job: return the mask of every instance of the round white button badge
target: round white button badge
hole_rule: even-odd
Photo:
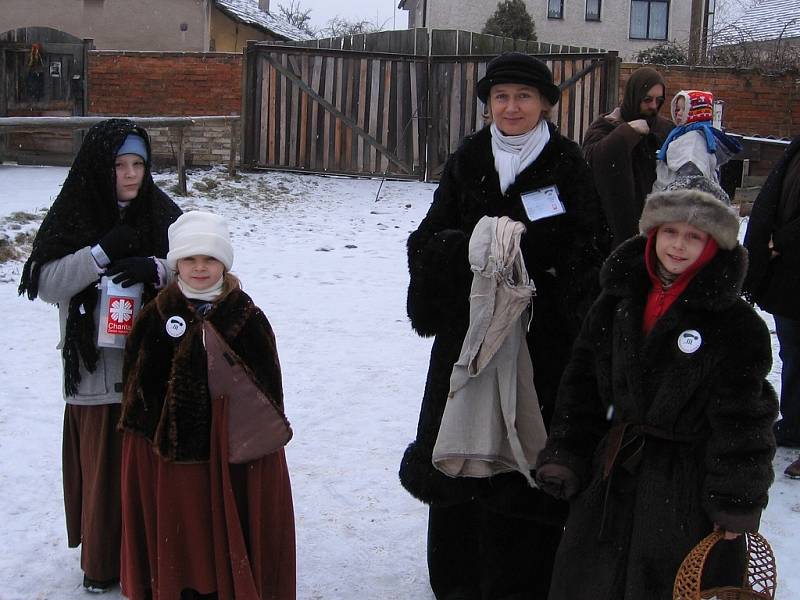
[[[677,342],[678,348],[684,353],[691,354],[697,351],[702,346],[702,335],[696,330],[684,330],[679,336]]]
[[[178,316],[173,316],[168,318],[165,325],[166,331],[170,336],[176,338],[181,337],[185,333],[186,329],[186,322],[182,317]]]

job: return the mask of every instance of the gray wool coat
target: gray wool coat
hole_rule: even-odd
[[[59,310],[60,335],[57,348],[61,350],[64,340],[69,304],[71,298],[101,277],[103,269],[99,268],[92,255],[90,246],[86,246],[76,252],[49,262],[42,266],[39,277],[39,297],[46,302],[56,304]],[[100,347],[98,361],[94,372],[87,371],[80,360],[80,369],[81,379],[78,385],[78,394],[69,396],[63,391],[65,401],[70,404],[87,406],[120,403],[122,396],[122,375],[123,349]],[[96,329],[99,319],[99,301],[95,310],[94,319]],[[167,273],[165,261],[161,260]]]
[[[42,266],[39,278],[39,297],[44,301],[58,305],[59,311],[60,334],[58,347],[59,351],[63,345],[70,299],[91,284],[99,279],[101,272],[91,253],[91,248],[87,246],[78,251],[47,263]],[[81,379],[78,385],[78,394],[69,397],[64,393],[66,403],[80,405],[101,405],[121,402],[122,386],[122,364],[123,350],[114,348],[99,348],[99,358],[94,372],[87,372],[81,360],[80,369]],[[99,301],[94,317],[96,327],[99,319]]]

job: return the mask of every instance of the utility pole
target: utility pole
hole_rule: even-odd
[[[706,23],[706,0],[692,0],[691,5],[690,29],[688,58],[690,64],[697,64],[703,62],[705,55],[705,45],[706,33],[705,29]]]

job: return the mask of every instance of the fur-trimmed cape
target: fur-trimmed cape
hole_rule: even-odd
[[[143,309],[134,326],[126,346],[123,374],[124,389],[120,428],[146,437],[164,459],[179,462],[208,461],[211,418],[211,402],[207,381],[207,361],[202,339],[202,319],[174,282],[160,293],[157,298]],[[214,307],[204,318],[210,321],[253,373],[260,388],[282,407],[283,399],[280,367],[273,331],[266,317],[247,294],[237,287],[214,303]],[[186,323],[186,332],[178,338],[172,337],[166,331],[167,320],[178,316]]]
[[[574,499],[557,557],[549,600],[583,600],[590,588],[592,597],[625,600],[671,600],[674,577],[683,558],[716,524],[735,532],[756,531],[773,477],[772,460],[776,448],[771,426],[777,414],[776,394],[765,379],[771,367],[770,335],[764,322],[739,295],[747,261],[743,247],[718,251],[645,337],[642,332],[643,311],[651,284],[644,261],[646,238],[639,235],[620,246],[605,263],[601,276],[603,291],[587,317],[562,380],[547,447],[540,453],[538,464],[559,464],[571,468],[582,484]],[[616,461],[606,448],[623,425],[628,426]],[[690,347],[680,342],[686,334],[696,342]],[[613,466],[605,479],[604,469]]]

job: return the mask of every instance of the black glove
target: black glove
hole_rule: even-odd
[[[120,259],[112,263],[106,270],[106,275],[114,275],[112,281],[117,284],[121,284],[124,289],[137,283],[154,284],[158,282],[158,270],[156,264],[155,259],[147,257],[129,257]]]
[[[98,243],[105,253],[109,260],[113,262],[118,259],[136,255],[138,253],[139,243],[138,236],[135,230],[130,226],[126,224],[118,224],[103,236]]]
[[[578,492],[579,486],[579,480],[573,471],[568,467],[559,464],[547,463],[539,467],[536,472],[535,479],[541,489],[552,496],[558,499],[569,500]]]

